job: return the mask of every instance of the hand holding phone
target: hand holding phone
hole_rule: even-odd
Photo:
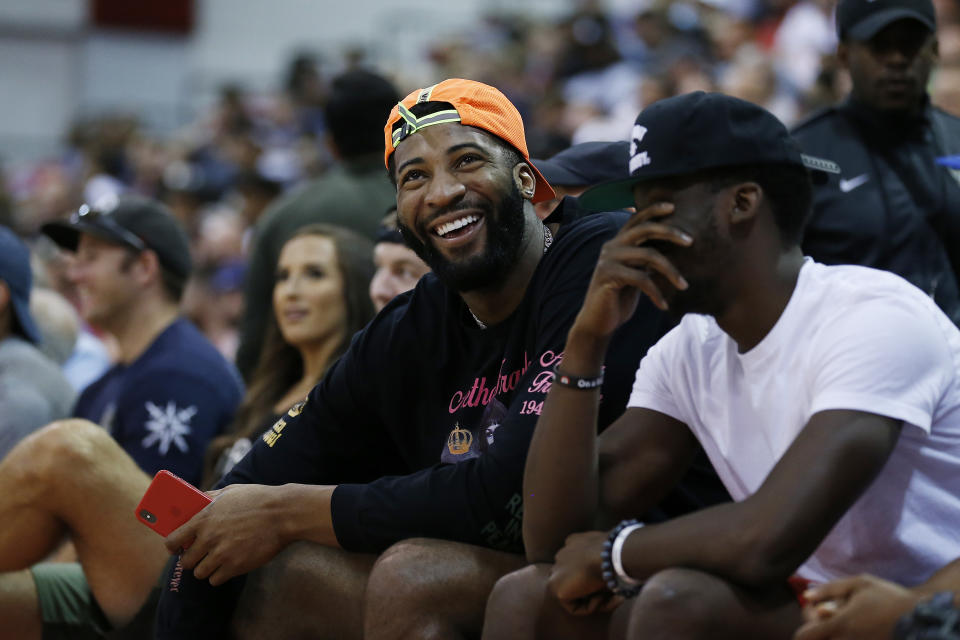
[[[160,470],[155,476],[136,509],[136,518],[161,535],[165,537],[185,523],[213,500],[206,494],[167,470]]]

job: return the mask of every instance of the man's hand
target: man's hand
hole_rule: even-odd
[[[608,336],[632,315],[636,308],[641,293],[646,294],[659,309],[667,309],[667,300],[651,276],[655,273],[659,274],[680,291],[687,288],[687,282],[670,261],[654,248],[644,245],[651,240],[667,241],[686,248],[692,244],[692,238],[675,227],[654,220],[672,214],[675,205],[661,201],[648,207],[631,217],[617,235],[603,246],[582,308],[574,324],[577,329],[599,337]]]
[[[897,620],[916,606],[922,595],[893,583],[873,576],[865,575],[838,580],[809,590],[804,594],[809,603],[803,613],[807,621],[795,634],[795,640],[874,640],[882,638],[890,638]]]
[[[557,553],[548,582],[549,590],[569,613],[577,615],[585,615],[604,610],[613,610],[623,599],[614,598],[607,588],[601,574],[601,553],[608,533],[599,531],[572,534],[566,538],[565,546]]]
[[[215,500],[167,537],[165,545],[171,553],[182,553],[181,561],[184,568],[193,569],[195,577],[202,580],[208,578],[211,584],[216,586],[235,576],[244,574],[265,564],[293,540],[286,539],[282,530],[283,510],[287,503],[283,496],[284,487],[248,485],[231,485],[219,490],[207,492]]]

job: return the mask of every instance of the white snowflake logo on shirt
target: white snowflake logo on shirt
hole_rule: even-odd
[[[166,455],[172,442],[183,453],[188,452],[188,446],[184,436],[191,434],[190,421],[197,412],[196,406],[191,406],[185,409],[178,409],[173,401],[169,401],[164,409],[151,402],[147,401],[145,406],[150,415],[150,419],[145,423],[146,430],[150,432],[142,441],[142,446],[147,449],[157,443],[160,455]]]

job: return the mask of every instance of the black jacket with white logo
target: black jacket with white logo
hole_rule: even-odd
[[[858,264],[895,272],[930,295],[954,322],[960,326],[960,174],[936,163],[938,157],[960,154],[960,119],[930,105],[916,118],[889,118],[849,101],[818,113],[800,125],[792,132],[806,153],[829,158],[840,165],[842,173],[814,187],[814,206],[803,240],[804,253],[825,264]]]

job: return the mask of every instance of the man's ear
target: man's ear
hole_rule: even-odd
[[[10,291],[9,287],[5,281],[0,280],[0,313],[3,313],[10,305]]]
[[[534,195],[536,187],[536,178],[527,162],[521,162],[514,166],[513,175],[516,184],[523,198],[530,201]]]
[[[161,266],[157,255],[152,249],[147,249],[138,253],[135,263],[138,279],[141,283],[145,285],[153,280],[162,281]]]
[[[753,221],[757,216],[758,211],[763,194],[762,188],[759,184],[752,182],[748,182],[735,185],[732,190],[732,200],[730,212],[730,222],[731,226],[743,224]]]

